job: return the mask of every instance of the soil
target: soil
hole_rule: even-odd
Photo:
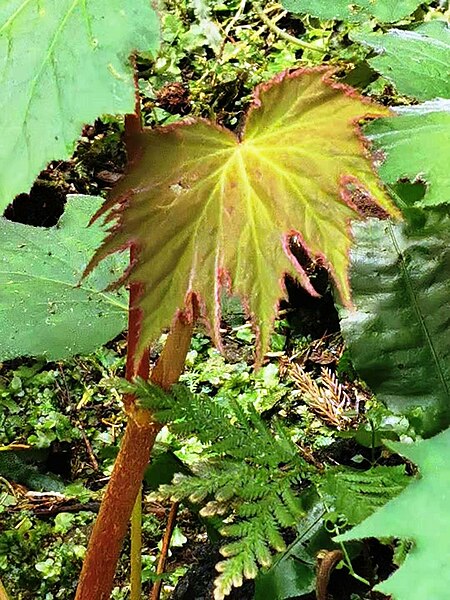
[[[206,544],[198,549],[198,553],[195,558],[196,564],[189,570],[185,576],[180,579],[174,591],[171,596],[171,600],[213,600],[214,579],[219,575],[215,569],[215,565],[223,558],[218,551],[218,547],[210,544]],[[252,600],[254,593],[254,581],[246,581],[241,588],[235,588],[227,598],[229,600]]]
[[[99,119],[92,125],[86,125],[72,159],[68,161],[54,161],[38,176],[29,193],[22,193],[15,197],[4,212],[4,217],[11,221],[38,227],[51,227],[56,225],[64,210],[67,194],[105,195],[122,175],[126,162],[126,154],[119,127],[116,123],[106,124]]]

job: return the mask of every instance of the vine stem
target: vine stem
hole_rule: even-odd
[[[275,35],[299,47],[317,52],[324,53],[324,50],[306,42],[288,33],[276,25],[267,15],[261,7],[258,2],[254,2],[253,7],[255,11],[259,17]]]

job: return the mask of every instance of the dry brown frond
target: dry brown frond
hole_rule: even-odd
[[[315,414],[327,424],[338,429],[347,429],[353,422],[353,418],[346,414],[351,408],[351,402],[349,397],[335,375],[329,369],[322,367],[320,380],[316,381],[302,366],[297,363],[291,363],[289,372],[297,387],[303,393],[303,399]]]

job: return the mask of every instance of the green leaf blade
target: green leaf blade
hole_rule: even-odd
[[[289,12],[308,14],[323,19],[334,19],[359,22],[374,17],[380,21],[388,23],[397,21],[411,14],[420,4],[420,0],[357,0],[353,3],[348,0],[335,0],[331,2],[328,0],[282,0],[283,5]]]
[[[380,55],[369,60],[370,65],[394,85],[400,93],[413,97],[421,101],[431,100],[435,98],[450,98],[450,29],[446,21],[433,21],[421,25],[412,31],[393,29],[384,34],[354,34],[352,38],[374,49]]]
[[[390,442],[385,445],[416,463],[419,468],[421,477],[413,481],[399,496],[348,532],[338,537],[336,541],[346,541],[370,537],[397,537],[414,541],[414,545],[403,565],[387,580],[374,588],[381,592],[392,596],[394,600],[421,600],[426,597],[435,600],[445,600],[448,596],[448,591],[450,584],[450,572],[448,568],[448,557],[450,553],[450,522],[448,518],[448,508],[450,501],[450,471],[448,467],[448,458],[450,450],[450,429],[446,430],[431,439],[420,441],[410,445]]]
[[[104,232],[98,224],[86,229],[89,219],[101,203],[102,199],[86,196],[74,196],[69,198],[65,213],[56,227],[48,229],[31,227],[1,219],[0,224],[1,269],[0,274],[0,361],[22,356],[43,356],[51,360],[61,359],[79,353],[87,354],[116,336],[126,327],[127,313],[127,299],[125,293],[111,293],[103,291],[126,266],[126,261],[118,257],[109,258],[96,272],[80,284],[82,273],[93,251],[102,239]]]
[[[351,279],[356,311],[342,311],[341,327],[356,368],[380,400],[395,412],[409,416],[414,422],[418,420],[416,427],[428,436],[450,425],[450,321],[448,317],[448,300],[450,296],[450,254],[449,247],[450,215],[445,207],[426,210],[421,225],[393,225],[385,221],[374,220],[354,226],[356,242],[352,255]]]
[[[379,169],[380,176],[386,183],[395,184],[398,180],[407,179],[412,182],[420,181],[426,184],[425,196],[415,205],[427,207],[446,203],[450,205],[450,171],[448,167],[448,158],[450,151],[450,100],[441,100],[410,107],[397,108],[398,116],[393,119],[380,119],[365,127],[365,132],[376,148],[382,151],[385,157]]]
[[[280,297],[284,294],[283,277],[286,273],[298,278],[309,293],[316,294],[307,276],[288,248],[288,237],[296,235],[312,258],[320,258],[330,269],[345,303],[350,303],[347,269],[350,244],[349,221],[359,216],[350,203],[349,183],[358,182],[376,202],[393,215],[398,214],[383,190],[371,167],[355,124],[358,118],[390,114],[388,109],[364,101],[341,86],[330,81],[321,69],[281,75],[258,89],[242,135],[238,138],[233,133],[203,121],[188,121],[157,130],[145,131],[142,136],[143,158],[115,189],[112,201],[117,200],[119,206],[109,213],[107,221],[118,221],[92,262],[91,267],[108,254],[124,248],[133,241],[140,248],[140,256],[128,280],[143,283],[144,292],[139,304],[143,310],[142,347],[156,337],[162,327],[168,326],[177,310],[183,310],[186,298],[193,294],[199,298],[203,315],[210,324],[213,337],[219,345],[221,288],[229,286],[244,299],[258,331],[257,358],[265,351]],[[330,128],[335,136],[330,139]]]
[[[4,209],[17,193],[27,190],[40,171],[53,159],[65,159],[71,155],[83,125],[106,113],[125,113],[134,111],[134,94],[133,71],[129,56],[136,50],[156,50],[158,43],[158,25],[156,14],[146,0],[134,0],[124,3],[119,0],[92,0],[88,3],[82,0],[42,0],[38,3],[25,0],[6,0],[0,9],[0,55],[5,57],[0,67],[0,112],[3,116],[2,125],[2,143],[0,147],[0,202]]]

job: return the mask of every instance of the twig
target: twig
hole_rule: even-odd
[[[224,38],[226,39],[229,35],[235,24],[238,22],[242,15],[245,9],[246,3],[247,0],[241,0],[240,4],[236,12],[230,21],[227,25],[224,31]],[[223,46],[221,49],[223,50]]]
[[[99,471],[99,466],[93,451],[92,447],[83,427],[81,421],[77,419],[76,421],[76,425],[80,431],[84,442],[86,447],[87,453],[92,466],[95,471]],[[63,368],[61,364],[58,364],[58,367],[61,374],[65,389],[66,400],[69,406],[73,409],[75,408],[72,403],[72,399]],[[62,390],[62,389],[57,382],[58,387]]]
[[[316,600],[327,600],[327,590],[330,577],[335,566],[345,557],[341,550],[334,550],[325,553],[318,566],[316,580]]]
[[[165,569],[170,543],[174,528],[179,504],[178,502],[174,502],[169,513],[167,524],[162,543],[161,553],[157,567],[157,575],[162,575]],[[162,586],[162,579],[160,578],[155,581],[151,594],[150,600],[159,600]]]
[[[100,502],[89,502],[87,503],[79,503],[68,505],[62,504],[52,504],[51,506],[45,505],[40,507],[39,505],[29,507],[28,505],[27,510],[32,510],[34,515],[39,518],[45,518],[49,516],[53,516],[63,512],[64,513],[75,513],[85,511],[97,513],[100,506]]]
[[[90,442],[81,423],[82,422],[78,422],[78,426],[85,444],[89,459],[94,470],[95,471],[99,471],[99,465],[93,452],[93,450]]]
[[[17,496],[13,486],[11,484],[7,479],[1,476],[0,477],[0,483],[3,483],[13,497],[17,499]]]
[[[255,11],[259,17],[275,35],[299,47],[317,52],[326,53],[323,49],[308,43],[288,33],[276,25],[267,15],[260,6],[258,2],[254,2],[253,6]]]

